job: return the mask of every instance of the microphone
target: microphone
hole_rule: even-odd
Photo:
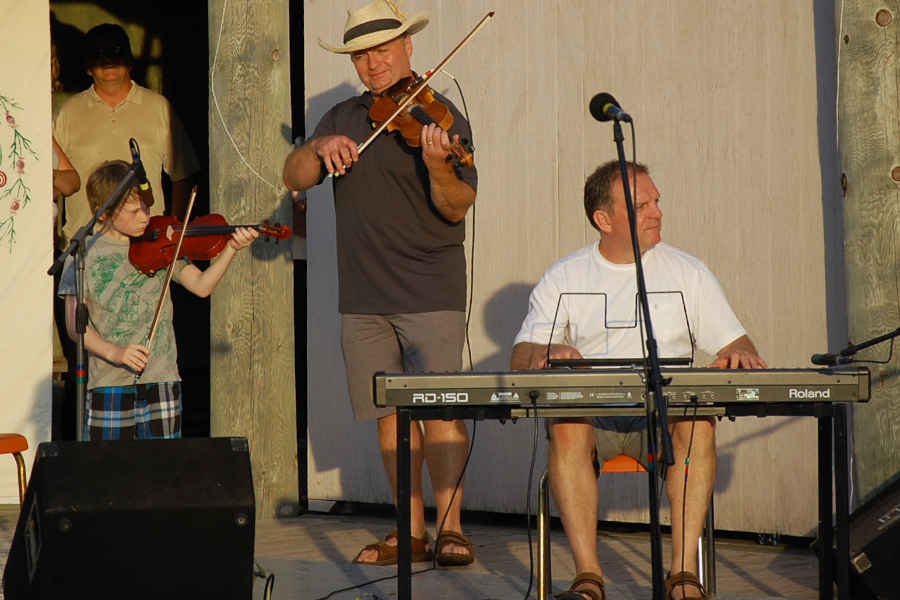
[[[598,121],[604,122],[611,120],[633,123],[632,117],[623,111],[619,104],[611,94],[605,93],[601,93],[594,96],[590,102],[589,107],[590,114]]]
[[[149,183],[146,176],[146,172],[140,158],[140,152],[138,144],[134,138],[130,138],[129,145],[133,161],[135,176],[143,192],[149,189]]]
[[[812,364],[822,366],[834,366],[852,363],[853,356],[846,356],[839,354],[824,353],[826,354],[813,354],[811,357]]]

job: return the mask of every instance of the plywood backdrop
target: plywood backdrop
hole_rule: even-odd
[[[0,70],[0,232],[0,360],[0,389],[4,390],[0,404],[0,433],[17,433],[26,436],[30,450],[24,454],[29,475],[38,444],[50,441],[53,352],[53,279],[46,274],[53,262],[52,168],[49,9],[47,2],[34,2],[4,3],[0,6],[0,55],[4,67]],[[8,454],[0,459],[0,503],[19,503],[15,463]]]
[[[667,3],[628,0],[527,2],[505,0],[454,2],[407,0],[404,12],[429,12],[432,24],[414,37],[413,68],[429,70],[491,9],[496,16],[446,69],[462,84],[472,124],[480,177],[478,202],[467,223],[467,254],[473,264],[471,342],[475,371],[506,370],[514,336],[526,312],[528,294],[543,271],[555,260],[597,238],[582,213],[583,180],[600,163],[616,157],[611,125],[595,122],[586,109],[593,94],[611,92],[636,121],[637,159],[648,164],[662,196],[664,240],[705,260],[719,278],[737,314],[772,367],[806,367],[811,353],[837,349],[846,342],[834,112],[834,21],[830,6],[814,8],[813,0]],[[333,199],[330,186],[323,184],[309,193],[309,498],[391,503],[391,497],[377,450],[374,424],[354,424],[348,402],[339,342]],[[745,419],[719,425],[718,437],[720,465],[716,488],[717,528],[808,535],[816,525],[815,423],[805,419]],[[465,509],[524,513],[535,422],[523,419],[516,424],[479,423],[465,490]],[[364,5],[366,0],[310,1],[305,3],[306,130],[311,132],[327,107],[362,90],[348,58],[320,50],[315,39],[339,40],[348,9]],[[621,476],[602,480],[601,519],[646,520],[645,477]],[[441,76],[433,86],[463,106],[450,78]],[[535,481],[546,461],[546,443],[539,439]]]

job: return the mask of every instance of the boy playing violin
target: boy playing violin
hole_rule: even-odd
[[[181,437],[181,390],[172,320],[172,305],[167,288],[151,350],[144,344],[163,289],[165,274],[164,269],[151,277],[137,271],[129,261],[128,254],[131,238],[141,236],[149,225],[150,213],[136,182],[123,195],[123,199],[98,217],[102,230],[87,241],[85,259],[85,300],[89,315],[84,341],[89,354],[89,374],[84,431],[84,440],[103,440],[173,438]],[[174,261],[172,279],[201,298],[209,296],[222,278],[237,251],[250,245],[258,235],[254,229],[238,228],[226,247],[204,272],[184,257]],[[129,165],[123,161],[106,161],[95,169],[88,180],[86,190],[91,209],[96,212],[128,172]],[[74,260],[68,257],[58,292],[65,297],[67,330],[72,340],[76,339],[76,297]],[[135,386],[135,375],[142,371],[140,383]]]

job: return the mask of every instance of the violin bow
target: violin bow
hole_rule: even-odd
[[[483,18],[469,34],[465,36],[461,42],[432,70],[425,73],[422,77],[417,87],[400,103],[394,113],[372,132],[358,148],[358,153],[362,153],[387,126],[403,111],[409,106],[419,93],[427,87],[427,82],[446,65],[493,16],[495,11],[491,11]]]
[[[192,210],[198,189],[196,184],[192,190],[182,226],[178,239],[172,260],[166,271],[166,276],[147,338],[146,345],[148,349],[148,356],[154,339],[160,316],[173,274],[174,269],[172,268],[178,259],[180,251]],[[143,373],[142,369],[135,374],[133,386],[137,384]]]

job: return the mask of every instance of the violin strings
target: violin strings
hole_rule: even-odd
[[[426,125],[437,124],[428,113],[419,104],[415,104],[409,109],[409,113],[419,121]]]
[[[417,104],[413,104],[408,111],[414,118],[425,125],[439,125],[421,105]],[[451,138],[451,146],[456,151],[462,153],[465,151],[460,144]]]

